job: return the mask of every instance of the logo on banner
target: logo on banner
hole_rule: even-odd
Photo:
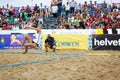
[[[93,35],[92,42],[92,49],[95,50],[120,50],[120,35],[111,35],[113,34],[109,35],[108,34],[106,35]]]
[[[21,43],[19,39],[19,37],[21,36],[12,34],[10,37],[11,42],[10,45],[20,45]]]
[[[5,41],[4,37],[1,37],[1,42],[3,45]]]
[[[79,47],[80,45],[80,43],[78,42],[57,42],[57,46],[64,46],[73,47],[76,46],[74,47]]]
[[[116,40],[109,40],[106,38],[103,40],[97,40],[95,37],[94,41],[94,45],[97,46],[113,46],[111,45],[116,46],[120,46],[120,39]]]
[[[88,50],[88,35],[78,34],[51,34],[51,36],[53,36],[55,38],[56,42],[57,49],[82,49],[80,50],[84,49],[82,50]],[[43,35],[43,40],[42,38],[43,42],[45,41],[47,35]],[[44,47],[44,43],[42,44],[43,49],[46,49]]]

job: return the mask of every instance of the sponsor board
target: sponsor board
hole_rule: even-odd
[[[88,35],[76,34],[50,34],[55,38],[57,49],[77,49],[88,50]],[[44,42],[47,36],[45,33],[43,36],[43,41],[41,42],[43,42],[42,46],[43,48],[41,49],[45,49],[44,46]]]
[[[0,49],[17,49],[24,48],[24,46],[20,46],[20,44],[21,44],[23,39],[26,34],[17,33],[14,33],[10,34],[2,34],[4,35],[0,34]],[[30,33],[27,35],[29,35],[33,38],[34,38],[34,34]],[[39,47],[36,49],[40,48],[42,47]]]
[[[24,47],[18,45],[22,42],[23,36],[23,34],[3,34],[5,35],[0,35],[0,49],[11,49],[18,48],[22,48]]]
[[[120,35],[93,35],[92,40],[92,46],[93,50],[120,50]]]

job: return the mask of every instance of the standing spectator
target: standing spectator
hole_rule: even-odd
[[[44,9],[44,7],[42,3],[41,2],[39,7],[40,11]]]
[[[25,10],[28,14],[29,11],[31,11],[31,9],[29,5],[28,4]]]
[[[61,15],[64,19],[65,18],[66,12],[64,3],[62,6]]]
[[[23,11],[25,11],[25,7],[23,5],[21,9]]]
[[[9,8],[9,4],[6,4],[7,8],[8,10]]]
[[[53,15],[54,18],[57,18],[57,14],[58,8],[55,4],[53,5],[52,6],[51,11]]]
[[[94,1],[94,7],[97,8],[98,8],[97,3],[97,1]]]
[[[82,9],[82,18],[85,19],[86,19],[86,18],[88,11],[87,3],[85,1],[85,4],[83,8]]]
[[[105,0],[102,5],[104,8],[107,8],[107,4]]]
[[[49,8],[46,8],[45,11],[45,18],[49,18],[50,16],[50,12]]]
[[[66,16],[68,16],[70,12],[70,6],[69,2],[67,2],[65,8],[66,6],[65,10],[66,8]]]
[[[80,12],[81,14],[82,7],[80,2],[76,7],[76,13]]]
[[[54,19],[55,18],[57,17],[58,9],[57,3],[59,3],[55,0],[52,0],[51,5],[51,11],[53,15]]]
[[[24,16],[25,9],[23,5],[22,8],[20,10],[20,18],[23,18],[21,19],[25,21]]]
[[[77,2],[73,0],[70,2],[70,12],[73,13],[75,12],[75,8],[77,4]]]
[[[94,6],[92,2],[93,1],[90,1],[89,8],[90,11],[93,11],[94,10]]]
[[[30,6],[29,8],[29,4],[26,9],[26,12],[28,15],[27,21],[30,21],[32,16],[32,12]]]
[[[3,16],[7,17],[7,13],[8,15],[7,10],[3,5],[2,8],[2,12]]]
[[[40,12],[38,12],[41,17],[44,17],[45,13],[44,7],[42,3],[41,2],[38,10]]]
[[[20,10],[20,17],[18,18],[22,19],[22,10]]]
[[[108,7],[108,11],[112,12],[113,10],[112,6],[110,4]]]
[[[40,13],[41,18],[42,17],[45,17],[45,9],[43,9]]]
[[[107,7],[107,3],[105,1],[103,2],[101,8],[102,6],[102,11],[105,12]]]
[[[86,1],[84,3],[84,7],[88,7],[88,5]]]
[[[57,0],[58,4],[57,2],[58,8],[58,14],[61,14],[62,6],[62,1],[64,0]]]
[[[39,8],[36,3],[34,7],[34,11],[36,14]]]
[[[11,5],[9,9],[9,10],[12,14],[13,16],[14,12],[14,7]]]

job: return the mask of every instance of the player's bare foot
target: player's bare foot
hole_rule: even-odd
[[[53,52],[55,52],[55,49],[53,49]]]
[[[44,51],[47,52],[48,52],[48,50]]]
[[[26,51],[21,54],[26,54],[27,52]]]

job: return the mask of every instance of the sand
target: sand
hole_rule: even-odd
[[[21,54],[22,50],[18,50],[18,49],[16,50],[0,50],[0,66],[10,64],[16,64],[24,62],[31,62],[39,60],[46,60],[49,58],[58,58],[60,59],[46,62],[40,62],[32,64],[28,64],[17,66],[12,66],[1,68],[0,69],[0,80],[120,80],[120,52],[118,51],[90,51],[72,50],[64,50],[66,51],[58,50],[58,51],[54,53],[51,51],[46,54],[44,51],[36,50],[30,50],[28,54]],[[70,55],[72,54],[85,54],[85,56],[81,56],[69,58],[60,58],[63,56]],[[44,53],[42,54],[30,54],[34,52],[35,53]]]

